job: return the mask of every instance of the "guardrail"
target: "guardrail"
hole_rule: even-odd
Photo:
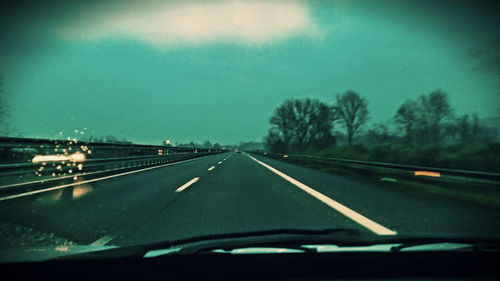
[[[291,155],[275,153],[259,152],[251,152],[251,153],[284,161],[299,163],[312,163],[344,169],[352,169],[368,171],[376,171],[384,174],[416,178],[429,180],[450,182],[467,181],[481,181],[491,183],[495,185],[500,185],[500,173],[494,173],[475,171],[459,170],[431,167],[425,167],[409,165],[375,162],[334,158],[330,158],[302,155]]]
[[[18,138],[0,137],[0,164],[11,163],[25,163],[30,162],[35,155],[69,155],[76,152],[80,152],[84,153],[87,159],[133,156],[156,155],[167,155],[190,152],[194,153],[212,151],[212,149],[202,148],[175,147],[160,145],[147,145],[127,143],[110,143],[88,142],[80,141],[73,139],[62,140],[23,138]]]
[[[179,161],[202,156],[224,152],[226,150],[220,149],[196,148],[147,145],[124,143],[108,143],[82,142],[75,139],[60,140],[0,137],[0,186],[18,184],[28,181],[50,179],[72,175],[76,176],[85,175],[91,172],[107,170],[128,169],[135,167],[156,165]]]

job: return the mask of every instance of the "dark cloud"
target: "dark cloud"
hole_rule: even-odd
[[[500,46],[500,35],[499,37],[484,41],[475,48],[469,50],[468,54],[471,58],[475,59],[478,65],[476,69],[477,70],[493,74],[499,76],[500,74],[500,50],[498,46]]]
[[[57,1],[53,0],[43,1],[22,0],[18,1],[10,1],[4,2],[0,8],[0,36],[2,44],[0,44],[0,55],[4,57],[10,57],[16,54],[35,54],[40,52],[53,51],[54,45],[54,28],[75,16],[78,11],[86,6],[92,5],[95,1]]]
[[[466,55],[474,59],[478,65],[477,70],[483,71],[488,74],[500,75],[500,47],[500,1],[446,1],[446,6],[444,8],[456,33],[462,36],[462,40],[471,46]]]
[[[412,30],[429,34],[434,34],[441,37],[445,40],[451,40],[459,49],[466,45],[466,50],[461,54],[465,57],[472,58],[477,66],[476,70],[482,71],[488,74],[500,75],[500,69],[500,27],[500,1],[482,0],[477,1],[463,0],[423,0],[419,1],[407,0],[384,0],[380,1],[364,1],[359,3],[373,15],[392,24],[400,24]]]

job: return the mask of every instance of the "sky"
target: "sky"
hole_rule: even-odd
[[[367,99],[371,123],[389,121],[403,102],[438,89],[447,92],[456,114],[475,113],[484,118],[500,116],[500,65],[498,7],[491,1],[354,1],[139,1],[135,0],[71,1],[49,1],[42,3],[35,1],[14,1],[0,12],[0,74],[2,80],[0,101],[8,106],[8,133],[12,136],[55,138],[111,135],[138,143],[158,144],[167,139],[174,143],[210,141],[225,144],[236,144],[242,141],[261,141],[269,127],[269,120],[275,108],[288,98],[315,98],[332,105],[336,94],[352,89]]]

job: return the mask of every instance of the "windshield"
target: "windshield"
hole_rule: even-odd
[[[474,239],[500,237],[500,83],[498,8],[487,1],[230,1],[10,1],[0,13],[0,250],[55,248],[63,251],[70,246],[129,246],[228,234],[286,230],[300,231],[343,230],[341,237],[384,237],[412,237],[413,241],[426,237],[466,237]]]

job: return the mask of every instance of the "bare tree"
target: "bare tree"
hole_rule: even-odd
[[[296,146],[299,151],[303,150],[308,145],[313,145],[317,147],[325,147],[334,143],[334,138],[331,131],[333,127],[332,121],[338,119],[332,110],[329,106],[317,100],[306,98],[308,99],[296,100],[294,102],[294,108],[295,114],[293,130],[295,136]]]
[[[470,115],[466,114],[459,118],[458,118],[456,126],[457,130],[458,139],[460,143],[464,144],[470,142],[471,138],[471,125],[469,120],[469,116]]]
[[[416,127],[418,126],[418,120],[417,103],[411,100],[407,100],[403,105],[401,105],[394,117],[395,121],[399,128],[399,129],[404,131],[404,136],[406,143],[411,144],[415,136]]]
[[[391,133],[390,133],[388,128],[385,124],[381,123],[375,123],[369,131],[368,129],[367,135],[370,141],[371,142],[377,144],[387,144],[391,139]]]
[[[293,107],[293,100],[286,100],[281,106],[276,109],[273,115],[270,120],[272,127],[269,132],[268,136],[267,141],[271,141],[274,143],[281,143],[282,149],[287,150],[290,146],[292,140],[293,134],[293,128],[295,121],[295,117]]]
[[[114,136],[110,134],[108,134],[105,138],[105,142],[110,143],[117,143],[118,141],[118,139]]]
[[[364,98],[360,97],[356,92],[349,90],[342,95],[336,94],[336,101],[337,103],[334,107],[335,112],[340,118],[341,123],[345,127],[347,131],[348,141],[348,145],[351,146],[354,136],[359,132],[361,127],[365,124],[368,119],[368,115],[367,102]]]
[[[294,114],[292,114],[296,117],[292,119],[294,124],[293,129],[296,140],[296,145],[299,150],[302,150],[307,137],[308,137],[311,115],[313,108],[313,102],[309,99],[305,99],[303,100],[294,100],[293,105]]]
[[[203,143],[202,147],[205,148],[212,148],[212,143],[208,140],[207,140],[204,142]]]
[[[287,100],[279,107],[275,110],[274,114],[270,120],[272,126],[265,140],[269,147],[275,150],[287,151],[291,149],[296,149],[300,151],[311,145],[315,145],[327,146],[334,143],[335,139],[331,131],[333,124],[334,116],[330,107],[316,99],[308,99]]]
[[[448,101],[448,96],[446,93],[439,90],[435,90],[427,96],[423,95],[419,97],[420,114],[420,118],[421,128],[423,128],[430,137],[433,144],[438,144],[442,137],[444,129],[444,122],[452,117],[452,112],[451,107]]]
[[[264,138],[264,143],[266,144],[267,148],[271,150],[271,151],[280,152],[286,152],[287,150],[287,146],[284,142],[284,140],[278,128],[274,127],[273,127],[269,129],[268,133]]]
[[[479,118],[477,114],[473,114],[473,118],[471,132],[471,139],[472,141],[476,141],[479,140],[480,131]]]
[[[492,124],[488,121],[484,120],[480,120],[477,114],[472,114],[472,123],[468,126],[470,126],[469,134],[470,142],[474,142],[478,143],[479,142],[483,143],[498,142],[500,135],[499,129],[494,123]]]
[[[339,116],[335,114],[333,108],[319,101],[316,106],[313,107],[314,112],[311,116],[310,124],[311,124],[309,129],[311,134],[310,139],[310,143],[314,146],[318,148],[324,148],[336,144],[336,139],[332,132],[334,127],[334,121],[338,120]]]
[[[4,119],[6,115],[6,107],[3,102],[4,101],[0,100],[0,124],[2,124],[3,125],[5,121],[4,120]]]

